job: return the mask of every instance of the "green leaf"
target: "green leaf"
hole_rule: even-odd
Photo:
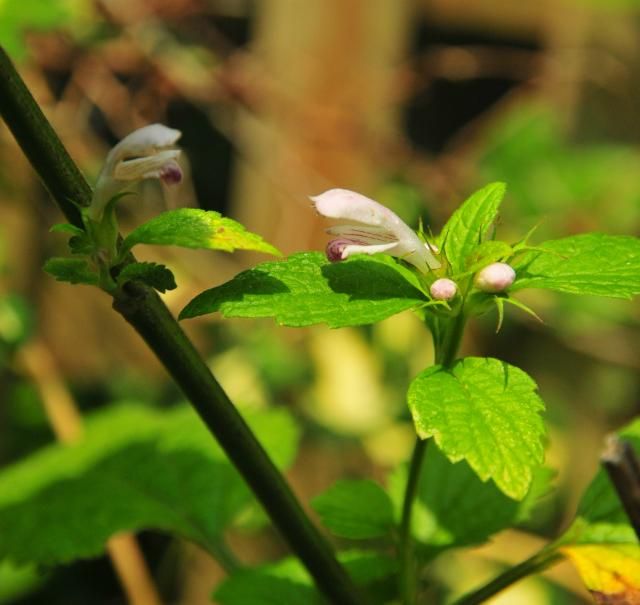
[[[474,249],[467,259],[467,268],[465,273],[473,273],[480,270],[490,264],[507,259],[513,252],[513,247],[504,242],[496,240],[490,240],[482,243]]]
[[[325,492],[313,499],[312,506],[320,516],[322,523],[338,536],[354,539],[364,539],[382,536],[389,532],[393,524],[393,510],[391,501],[380,485],[370,480],[343,480],[336,483]]]
[[[554,472],[544,467],[535,470],[532,484],[524,499],[518,502],[504,495],[492,482],[482,482],[465,460],[453,464],[438,448],[428,445],[422,466],[417,497],[414,507],[412,533],[422,545],[421,551],[426,558],[431,558],[449,548],[481,544],[498,532],[528,520],[541,499],[549,493]],[[407,465],[402,465],[390,476],[389,490],[395,506],[397,518],[400,517],[407,477]]]
[[[273,317],[279,324],[296,327],[325,323],[333,328],[369,324],[424,303],[427,298],[407,281],[401,266],[391,258],[380,255],[373,257],[361,255],[340,263],[329,263],[321,252],[308,252],[294,255],[285,260],[265,263],[239,274],[229,282],[201,293],[184,308],[179,317],[183,319],[219,311],[226,317]]]
[[[163,293],[167,290],[172,290],[176,288],[175,278],[173,274],[166,266],[151,262],[137,262],[127,265],[119,274],[117,280],[118,286],[133,280],[140,281]]]
[[[506,190],[504,183],[492,183],[477,191],[462,204],[452,215],[443,229],[440,240],[446,257],[454,274],[465,272],[468,257],[482,241],[488,229],[496,217],[497,212]]]
[[[7,558],[16,563],[56,564],[100,554],[107,539],[116,532],[127,530],[156,529],[179,535],[195,542],[212,552],[223,529],[251,499],[248,488],[194,412],[185,406],[163,413],[128,404],[109,409],[89,421],[85,439],[73,446],[53,445],[0,473],[0,559]],[[290,417],[281,410],[252,415],[247,419],[274,461],[281,467],[291,463],[296,449],[298,432]]]
[[[433,437],[440,448],[453,463],[464,458],[483,481],[490,479],[508,496],[517,500],[524,498],[531,485],[534,470],[542,463],[544,426],[539,413],[545,406],[536,393],[536,384],[525,372],[498,359],[469,357],[458,361],[448,370],[439,365],[430,368],[418,375],[409,388],[408,401],[418,435],[424,439]]]
[[[530,252],[517,259],[513,264],[517,274],[516,282],[510,288],[511,292],[526,288],[542,288],[577,294],[586,294],[629,299],[640,293],[640,239],[629,236],[617,236],[594,233],[589,233],[545,242],[539,246],[537,251]]]
[[[224,580],[215,593],[215,602],[221,605],[321,605],[325,603],[315,588],[310,577],[299,560],[289,557],[276,563],[256,568],[240,570]],[[367,585],[384,580],[396,572],[397,563],[390,557],[369,551],[351,550],[338,553],[338,558],[358,585]],[[367,603],[376,604],[387,603],[388,599],[378,590],[373,590],[367,597]]]
[[[248,231],[239,223],[231,219],[223,217],[218,212],[189,208],[183,208],[164,212],[138,227],[125,238],[123,245],[126,250],[138,244],[172,245],[190,248],[203,248],[231,252],[237,249],[258,251],[280,256],[280,252],[257,235]]]
[[[55,257],[47,260],[43,268],[48,273],[58,281],[68,282],[74,284],[98,285],[99,281],[97,273],[92,269],[87,260],[76,258],[71,258]]]

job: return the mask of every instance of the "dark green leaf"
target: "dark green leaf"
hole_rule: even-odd
[[[491,183],[472,195],[454,212],[444,227],[440,238],[446,258],[451,266],[453,275],[464,272],[467,266],[467,259],[474,250],[482,241],[488,229],[495,219],[501,202],[505,193],[505,185],[501,183]]]
[[[343,480],[336,483],[325,492],[313,499],[311,504],[319,515],[324,525],[330,529],[337,536],[354,539],[363,539],[383,536],[390,530],[393,524],[393,513],[392,504],[386,492],[376,482],[369,480]]]
[[[423,546],[423,552],[428,559],[448,548],[480,544],[488,540],[493,534],[527,520],[537,504],[550,490],[553,472],[543,467],[535,469],[533,482],[525,498],[518,502],[506,496],[491,482],[482,482],[465,460],[452,464],[439,449],[430,444],[427,448],[421,472],[417,498],[413,514],[413,534]],[[402,506],[407,474],[405,465],[392,475],[389,488],[399,517]]]
[[[519,500],[525,497],[531,485],[534,470],[542,464],[544,425],[539,413],[544,409],[544,404],[536,393],[536,384],[525,372],[496,359],[470,357],[457,361],[449,371],[437,365],[423,372],[412,382],[408,394],[408,401],[418,434],[423,439],[432,437],[452,463],[464,458],[483,481],[492,479],[507,496]]]
[[[259,235],[249,232],[239,223],[231,219],[223,217],[218,212],[187,208],[183,208],[164,212],[137,228],[125,238],[123,245],[127,250],[138,244],[172,245],[190,248],[201,248],[231,252],[236,249],[253,250],[276,255],[280,255],[278,250],[263,240]]]
[[[117,280],[118,285],[122,285],[128,281],[140,281],[157,290],[163,293],[167,290],[171,290],[177,288],[173,273],[165,266],[160,264],[149,262],[137,262],[127,265],[119,274]]]
[[[542,288],[577,294],[586,294],[629,299],[640,293],[640,239],[629,236],[617,236],[594,233],[589,233],[556,240],[547,241],[539,246],[542,251],[532,251],[517,259],[513,264],[517,274],[516,282],[509,288],[512,292],[526,288]]]
[[[58,281],[68,282],[74,284],[98,285],[99,281],[97,273],[92,269],[87,260],[76,258],[69,258],[55,257],[48,260],[43,267],[45,271],[55,278]]]
[[[191,301],[180,314],[181,320],[219,311],[226,317],[274,317],[279,324],[297,327],[325,323],[334,328],[372,323],[426,302],[426,297],[407,281],[402,267],[391,258],[380,255],[374,257],[358,256],[341,263],[329,263],[321,253],[309,252],[294,255],[285,260],[265,263],[239,274],[230,282],[203,292]]]

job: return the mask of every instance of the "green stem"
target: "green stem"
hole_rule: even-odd
[[[249,485],[275,524],[331,603],[350,605],[361,603],[361,597],[344,569],[337,561],[330,545],[309,519],[288,485],[165,305],[153,290],[138,284],[132,284],[123,291],[118,291],[114,298],[114,307],[144,339],[191,402],[205,423]],[[39,108],[6,54],[0,46],[0,113],[29,159],[69,220],[78,226],[82,226],[78,210],[69,200],[87,207],[91,198],[91,190]]]
[[[401,521],[399,531],[399,554],[400,572],[399,583],[404,605],[410,605],[415,603],[417,589],[416,565],[413,559],[413,541],[411,533],[411,523],[413,507],[418,490],[421,469],[428,441],[417,437],[409,468],[409,472],[405,489]]]
[[[551,566],[564,557],[554,549],[545,548],[533,556],[514,567],[508,569],[487,584],[472,592],[466,594],[454,602],[453,605],[475,605],[485,601],[516,582],[534,573],[538,573]]]
[[[413,558],[413,539],[411,533],[411,522],[414,503],[417,496],[423,463],[428,441],[417,437],[409,468],[409,472],[405,489],[399,535],[399,557],[400,563],[399,586],[404,605],[412,605],[416,602],[417,588],[417,565]],[[435,363],[449,368],[455,360],[463,334],[466,318],[462,310],[453,318],[443,318],[433,327],[438,332],[434,335],[435,349]]]

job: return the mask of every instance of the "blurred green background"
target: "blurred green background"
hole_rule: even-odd
[[[0,38],[68,149],[91,181],[109,148],[132,129],[156,121],[181,130],[186,182],[164,194],[155,183],[144,184],[140,197],[123,200],[120,213],[125,231],[166,207],[195,206],[225,212],[287,253],[325,247],[325,224],[312,210],[306,197],[334,186],[355,189],[387,204],[415,226],[419,218],[436,231],[467,194],[490,180],[505,180],[509,186],[499,225],[501,239],[517,241],[537,223],[536,240],[588,231],[640,235],[640,18],[639,1],[399,0],[0,0]],[[46,257],[64,252],[64,241],[47,229],[61,218],[3,123],[0,127],[0,467],[16,461],[55,439],[42,400],[72,398],[85,414],[127,398],[160,408],[172,407],[181,397],[155,360],[99,291],[56,283],[40,270]],[[404,400],[409,380],[431,361],[431,339],[416,317],[407,313],[362,330],[286,329],[265,321],[222,321],[211,317],[185,324],[235,402],[252,407],[286,406],[304,426],[303,443],[289,479],[305,501],[339,477],[384,477],[411,452],[413,432]],[[640,412],[640,309],[637,304],[534,293],[525,299],[544,319],[543,325],[515,309],[496,336],[496,317],[490,314],[471,326],[463,351],[500,357],[530,372],[540,386],[550,430],[547,462],[558,471],[557,489],[526,528],[505,533],[487,547],[446,556],[432,573],[447,590],[462,591],[526,556],[567,525],[581,492],[595,471],[604,435]],[[106,557],[46,571],[0,565],[0,603],[31,605],[119,604],[126,602]],[[176,544],[156,532],[144,532],[140,538],[147,562],[168,602],[195,605],[206,602],[222,571],[194,548]],[[179,288],[164,298],[176,313],[199,291],[222,282],[264,258],[257,255],[145,249],[144,259],[162,260],[175,271]],[[545,579],[528,580],[497,599],[496,603],[572,604],[590,602],[574,571],[565,563]],[[273,532],[262,528],[256,535],[233,531],[229,542],[247,560],[270,559],[285,551]]]

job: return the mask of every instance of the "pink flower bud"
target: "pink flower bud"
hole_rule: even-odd
[[[480,290],[490,293],[497,293],[503,291],[515,282],[516,274],[513,268],[506,263],[498,262],[489,265],[482,269],[476,276],[474,282],[476,287]]]
[[[433,283],[430,288],[431,296],[436,300],[448,301],[455,297],[457,290],[457,286],[455,282],[447,278],[440,278]]]

